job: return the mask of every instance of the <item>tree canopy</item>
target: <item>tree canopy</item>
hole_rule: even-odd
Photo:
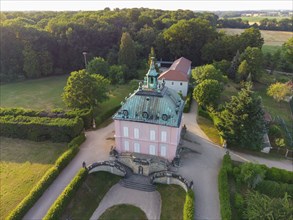
[[[192,70],[192,76],[198,84],[202,82],[207,79],[211,79],[216,80],[220,82],[224,82],[227,80],[226,77],[223,76],[220,70],[216,69],[214,65],[210,64],[208,64],[206,65],[197,67]]]
[[[107,94],[109,83],[109,81],[102,76],[98,74],[94,74],[92,75],[88,73],[84,70],[79,70],[81,71],[76,71],[72,72],[69,78],[68,78],[66,86],[64,87],[64,91],[62,95],[63,100],[68,107],[75,108],[92,108],[97,107],[99,103],[100,103],[108,98]]]
[[[287,96],[293,95],[293,89],[291,85],[287,83],[283,83],[277,82],[275,83],[270,85],[267,90],[267,94],[275,99],[277,102],[284,101]]]

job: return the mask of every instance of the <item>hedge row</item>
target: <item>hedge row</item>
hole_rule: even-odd
[[[61,216],[65,207],[66,207],[72,198],[79,187],[83,182],[87,175],[87,170],[83,168],[82,167],[74,178],[59,196],[57,199],[50,208],[47,213],[43,219],[44,220],[57,220],[61,219]]]
[[[224,157],[222,164],[222,166],[219,172],[218,179],[219,198],[220,200],[220,208],[221,216],[222,220],[228,220],[232,219],[232,214],[230,201],[230,197],[228,181],[228,173],[231,172],[232,167],[231,160],[230,156],[227,153]]]
[[[185,102],[184,108],[183,111],[184,113],[188,113],[190,111],[192,100],[192,91],[191,88],[187,95]]]
[[[6,219],[9,220],[18,220],[23,218],[24,216],[29,210],[37,201],[42,195],[45,191],[57,177],[59,174],[66,166],[77,153],[79,149],[79,145],[83,142],[85,141],[85,136],[86,135],[82,134],[72,140],[68,145],[69,149],[62,154],[55,162],[55,166],[49,169],[44,175],[41,179],[33,188],[30,192],[17,206],[9,215]]]
[[[0,120],[1,134],[3,136],[14,138],[27,139],[35,141],[40,141],[51,140],[54,142],[68,142],[80,134],[83,129],[83,121],[79,118],[70,119],[62,118],[35,117],[25,116],[17,116],[7,115],[5,116],[0,116]]]
[[[186,220],[193,220],[194,218],[194,192],[190,189],[189,189],[186,194],[186,197],[183,210],[183,219]]]
[[[59,118],[72,118],[79,117],[83,120],[84,124],[84,127],[87,129],[92,127],[93,115],[93,110],[91,109],[78,109],[67,111],[62,110],[64,109],[56,109],[51,112],[46,111],[42,110],[40,111],[28,109],[18,108],[0,108],[0,116],[5,116],[9,115],[16,116],[23,116],[38,117]]]
[[[115,106],[114,106],[110,109],[107,111],[102,113],[95,117],[95,124],[98,125],[104,121],[105,120],[112,116],[121,106],[120,104]]]
[[[265,194],[271,197],[276,197],[283,198],[286,192],[289,194],[287,195],[293,195],[293,184],[281,183],[280,183],[273,181],[268,180],[264,180],[258,184],[256,188],[257,191],[263,194]]]
[[[291,184],[293,184],[293,172],[288,171],[286,170],[273,167],[271,168],[267,168],[267,170],[266,174],[265,179],[268,180],[279,182]]]

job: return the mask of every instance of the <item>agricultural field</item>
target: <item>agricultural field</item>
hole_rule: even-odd
[[[25,140],[5,138],[1,136],[0,147],[1,152],[0,163],[0,180],[1,184],[0,191],[0,219],[2,219],[9,214],[10,211],[29,193],[32,188],[42,177],[48,169],[52,167],[55,161],[66,149],[67,144],[46,142],[36,142]]]
[[[280,46],[290,38],[293,36],[292,32],[279,31],[261,30],[260,29],[261,34],[264,39],[264,45],[279,46]],[[220,28],[217,30],[222,30],[226,32],[227,34],[232,35],[241,34],[246,29],[242,29],[224,28]]]
[[[243,16],[239,17],[232,17],[228,19],[237,19],[241,18],[244,21],[248,21],[251,25],[255,23],[257,23],[258,24],[261,20],[266,19],[271,19],[269,20],[276,19],[278,21],[282,20],[283,19],[290,19],[289,15],[288,17],[282,16],[257,16],[253,17],[249,16]]]

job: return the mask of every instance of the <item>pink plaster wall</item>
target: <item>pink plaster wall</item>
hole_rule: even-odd
[[[154,144],[155,148],[155,152],[157,156],[161,156],[161,146],[166,146],[166,150],[167,150],[165,158],[171,161],[176,155],[176,150],[180,140],[181,124],[179,128],[144,123],[125,121],[115,120],[115,139],[116,149],[120,152],[125,152],[124,147],[124,140],[129,141],[129,152],[134,152],[134,143],[140,143],[140,153],[149,154],[149,146]],[[161,132],[166,130],[167,138],[166,142],[161,142]],[[128,131],[129,135],[128,137],[123,137],[123,127],[128,127]],[[155,130],[155,140],[153,141],[150,140],[150,130]],[[134,131],[135,127],[139,129],[139,139],[134,138]]]

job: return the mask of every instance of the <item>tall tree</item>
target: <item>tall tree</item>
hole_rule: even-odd
[[[226,104],[225,109],[220,113],[219,117],[220,121],[217,125],[218,128],[222,137],[226,140],[229,147],[238,147],[256,149],[261,149],[263,141],[263,136],[265,132],[264,112],[262,108],[261,102],[261,98],[256,96],[251,89],[251,83],[246,83],[245,87],[239,92],[237,96],[233,96],[230,102]]]
[[[105,77],[107,77],[109,73],[109,65],[107,61],[106,61],[101,57],[95,57],[88,63],[86,69],[88,73],[93,74],[99,74]]]
[[[66,86],[64,87],[64,91],[62,95],[63,100],[68,107],[77,108],[93,108],[97,107],[99,103],[107,99],[108,98],[107,94],[109,83],[109,81],[102,76],[97,74],[92,75],[88,73],[84,70],[79,70],[81,71],[76,71],[72,72],[70,77],[68,78]]]
[[[213,66],[215,65],[208,64],[206,65],[197,67],[192,70],[192,76],[198,84],[207,79],[211,79],[216,80],[220,82],[224,82],[226,81],[226,77],[223,76],[220,70],[217,69]]]
[[[37,78],[41,76],[41,68],[39,60],[38,54],[32,47],[29,43],[27,44],[26,44],[23,50],[23,56],[24,60],[23,69],[27,78]]]
[[[262,37],[260,31],[256,28],[252,27],[247,29],[242,33],[241,32],[240,39],[241,42],[240,47],[240,52],[243,52],[248,46],[253,47],[258,47],[260,50],[264,43],[264,39]]]
[[[228,77],[231,79],[235,79],[238,67],[240,63],[240,54],[238,49],[237,52],[232,61],[230,67],[227,72],[228,73]]]
[[[125,65],[130,69],[135,69],[137,64],[136,58],[136,54],[135,45],[129,33],[125,32],[122,35],[121,39],[120,48],[118,56],[118,63],[121,65]]]
[[[250,73],[253,81],[257,80],[261,75],[263,71],[263,56],[261,51],[262,50],[256,47],[247,47],[243,53],[241,55],[241,59],[242,61],[246,60],[248,69],[248,73]]]

